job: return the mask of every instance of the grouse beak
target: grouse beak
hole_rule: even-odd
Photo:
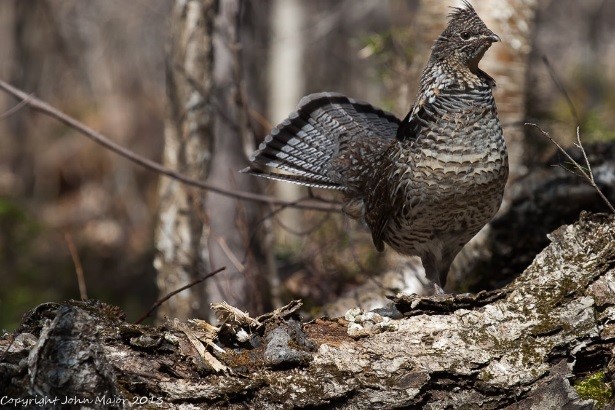
[[[499,36],[493,33],[489,34],[491,35],[486,36],[486,39],[490,41],[492,43],[496,42],[500,42],[501,40]]]

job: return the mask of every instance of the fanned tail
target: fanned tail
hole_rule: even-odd
[[[271,131],[256,151],[250,157],[251,165],[241,172],[277,180],[285,181],[313,187],[345,190],[346,188],[339,177],[341,171],[333,169],[334,160],[353,146],[356,142],[376,139],[389,140],[395,138],[400,122],[394,115],[374,107],[367,103],[357,101],[337,93],[319,93],[306,96],[300,102],[296,111]],[[282,170],[289,173],[282,173],[276,170]],[[274,170],[266,170],[269,166]]]

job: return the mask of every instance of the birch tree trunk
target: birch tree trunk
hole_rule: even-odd
[[[165,146],[163,156],[164,165],[196,179],[205,179],[209,171],[213,146],[214,120],[208,99],[213,89],[213,52],[212,43],[213,23],[216,11],[217,0],[177,0],[174,5],[170,19],[170,40],[167,73],[167,86],[169,102],[165,127]],[[161,178],[159,188],[160,206],[156,242],[157,253],[154,262],[157,273],[157,283],[160,294],[165,295],[187,284],[208,270],[210,264],[206,243],[202,240],[208,236],[208,227],[203,211],[205,205],[203,192],[168,178]],[[181,292],[162,306],[158,312],[159,318],[167,317],[185,319],[205,315],[208,309],[205,297],[205,285],[198,285]]]
[[[168,85],[170,102],[169,116],[165,133],[164,164],[197,179],[202,179],[215,186],[230,186],[236,190],[258,192],[258,184],[237,172],[246,166],[246,152],[252,150],[251,137],[248,133],[240,60],[239,25],[241,0],[191,0],[176,2],[171,21],[171,47]],[[226,301],[242,309],[260,313],[268,304],[268,287],[262,283],[268,264],[263,261],[264,244],[257,232],[259,208],[252,203],[245,203],[233,198],[213,193],[207,193],[183,186],[172,180],[163,179],[160,186],[161,208],[157,240],[158,253],[155,262],[158,273],[158,286],[162,295],[185,285],[204,273],[225,266],[226,270],[202,285],[185,290],[165,304],[159,312],[159,317],[208,317],[208,303]]]

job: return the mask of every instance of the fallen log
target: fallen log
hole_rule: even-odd
[[[432,297],[400,296],[393,299],[395,310],[372,312],[351,309],[343,318],[320,318],[307,323],[300,322],[298,301],[270,314],[255,318],[227,306],[217,306],[223,324],[215,327],[199,320],[182,323],[171,321],[159,327],[127,324],[118,308],[94,301],[43,304],[27,314],[16,334],[0,337],[0,405],[26,403],[48,407],[70,404],[92,407],[122,408],[137,407],[164,408],[344,408],[365,409],[402,407],[419,408],[592,408],[612,403],[612,377],[615,371],[615,215],[583,215],[575,224],[560,227],[549,235],[550,243],[521,275],[502,289],[474,294],[444,295]]]

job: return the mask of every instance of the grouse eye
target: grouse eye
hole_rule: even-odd
[[[470,39],[473,36],[468,31],[464,31],[460,33],[460,38],[465,41]]]

